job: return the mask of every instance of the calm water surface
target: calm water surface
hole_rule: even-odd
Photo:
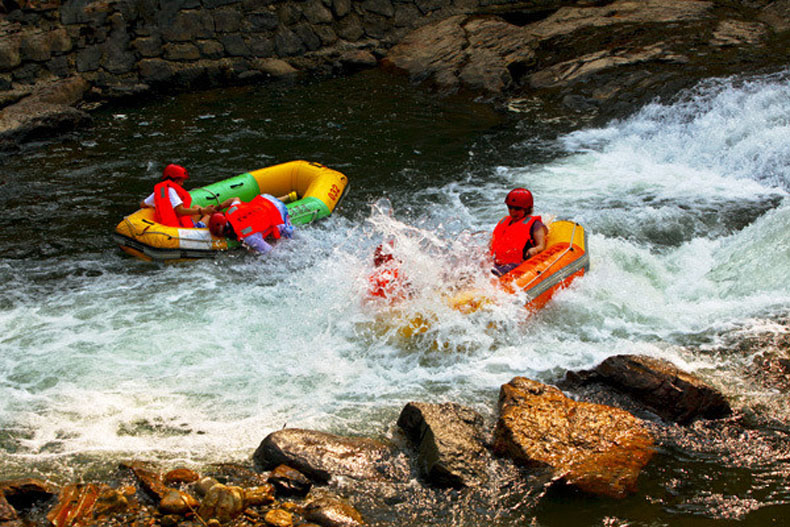
[[[648,106],[628,118],[601,128],[584,128],[567,116],[537,113],[522,122],[470,101],[435,98],[375,71],[345,79],[227,89],[156,99],[142,105],[98,112],[93,130],[5,157],[0,192],[4,206],[0,228],[0,479],[28,475],[63,481],[101,475],[127,456],[188,465],[247,459],[264,436],[284,425],[387,438],[404,403],[414,400],[460,402],[492,417],[499,386],[518,374],[553,383],[569,369],[589,368],[616,353],[642,353],[666,358],[710,381],[739,406],[775,419],[777,429],[755,431],[753,437],[712,439],[701,447],[661,450],[645,472],[637,495],[618,503],[565,495],[481,506],[466,501],[426,503],[424,524],[579,525],[762,525],[790,519],[789,453],[764,437],[787,433],[788,412],[784,395],[747,375],[754,351],[731,343],[787,332],[790,262],[790,87],[788,74],[707,82],[672,104]],[[120,253],[112,243],[111,230],[147,195],[167,162],[186,165],[192,187],[293,158],[319,161],[347,174],[352,188],[335,216],[305,228],[265,260],[240,252],[190,264],[165,266],[136,261]],[[470,317],[448,309],[441,298],[460,276],[486,288],[487,277],[481,269],[488,233],[505,211],[501,201],[513,185],[532,188],[540,214],[577,220],[589,228],[592,271],[525,324],[522,307],[513,299]],[[372,250],[384,238],[392,239],[419,294],[396,315],[364,301]],[[428,313],[433,323],[425,334],[406,339],[397,331],[403,320]],[[717,440],[744,455],[720,456]]]

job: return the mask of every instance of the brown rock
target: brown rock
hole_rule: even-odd
[[[137,479],[144,491],[156,499],[161,501],[164,497],[171,489],[165,485],[159,473],[152,470],[141,462],[136,461],[122,464],[122,466],[131,470]]]
[[[313,479],[326,482],[334,475],[351,477],[356,479],[386,481],[406,481],[408,477],[408,468],[397,457],[397,453],[384,443],[372,439],[344,437],[321,432],[299,429],[283,429],[270,434],[264,439],[256,450],[253,457],[257,465],[266,470],[284,464],[294,468]]]
[[[88,523],[93,517],[93,510],[101,491],[99,486],[92,484],[75,484],[64,487],[61,491],[56,505],[47,515],[47,519],[51,522],[54,527],[67,527],[84,524]]]
[[[129,509],[131,504],[129,498],[125,493],[115,489],[104,486],[102,486],[94,506],[94,517],[99,518],[123,512]]]
[[[18,514],[15,508],[9,504],[3,492],[0,492],[0,525],[9,522],[16,521],[18,518]]]
[[[350,504],[335,498],[327,497],[321,497],[312,501],[306,506],[304,516],[306,520],[316,523],[324,527],[359,527],[365,525],[362,515]]]
[[[218,484],[211,487],[204,498],[198,510],[198,514],[205,520],[216,519],[222,522],[226,522],[239,515],[244,509],[244,493],[242,487],[228,486],[222,484]]]
[[[275,489],[273,485],[269,484],[248,488],[244,488],[244,500],[245,506],[258,506],[270,504],[275,501]]]
[[[164,484],[170,486],[185,483],[192,483],[200,480],[200,475],[194,471],[186,468],[177,468],[164,474],[163,479]]]
[[[640,471],[653,455],[653,439],[640,420],[625,411],[602,405],[576,402],[566,397],[556,388],[521,377],[516,377],[500,389],[500,418],[495,428],[494,449],[499,454],[509,456],[518,463],[529,466],[550,466],[558,477],[582,490],[593,494],[621,498],[636,490],[636,484]]]
[[[406,405],[399,416],[398,424],[418,447],[418,464],[421,475],[429,481],[440,486],[461,487],[478,485],[486,480],[486,473],[488,452],[484,446],[482,429],[483,425],[482,417],[469,408],[452,403],[438,404],[411,402]]]
[[[277,490],[280,494],[303,496],[307,495],[313,483],[300,472],[286,465],[278,465],[271,473],[268,480]]]
[[[722,394],[697,377],[678,368],[667,360],[639,355],[619,355],[608,358],[592,371],[569,374],[570,378],[582,383],[598,382],[611,386],[647,407],[662,418],[684,424],[698,418],[714,419],[729,416],[732,412],[731,407]]]
[[[174,514],[183,515],[196,510],[200,505],[196,499],[189,494],[176,489],[169,489],[162,498],[159,504],[159,510],[165,514]]]
[[[275,509],[267,512],[264,517],[265,524],[275,527],[291,527],[293,524],[293,517],[291,513],[281,509]]]

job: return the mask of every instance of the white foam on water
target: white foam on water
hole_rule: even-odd
[[[355,222],[338,216],[298,230],[294,240],[284,240],[267,259],[238,252],[209,261],[160,267],[117,256],[97,255],[77,264],[95,273],[64,277],[58,290],[43,290],[36,278],[62,269],[63,261],[0,260],[0,276],[8,285],[0,306],[0,424],[6,432],[1,438],[7,460],[65,459],[76,453],[102,455],[167,453],[171,458],[220,460],[248,457],[264,436],[285,425],[375,435],[387,431],[403,404],[412,400],[455,401],[482,409],[493,407],[499,386],[518,374],[552,382],[569,369],[589,368],[614,353],[641,353],[667,357],[694,370],[715,367],[708,357],[690,355],[685,347],[698,337],[751,320],[756,324],[787,308],[790,298],[789,202],[790,162],[788,83],[770,77],[745,83],[724,82],[707,86],[675,105],[652,105],[628,120],[560,138],[568,154],[543,166],[491,167],[488,182],[462,176],[448,186],[424,189],[413,196],[414,210],[397,211],[386,201],[378,201]],[[486,262],[487,235],[505,211],[502,201],[509,185],[532,188],[541,215],[579,220],[588,230],[592,269],[541,311],[527,318],[522,298],[506,295],[492,285]],[[392,250],[411,284],[412,296],[394,307],[371,301],[367,292],[375,246],[393,240]],[[446,298],[469,286],[496,300],[476,313],[465,315],[449,307]],[[729,222],[719,211],[748,218]],[[409,326],[425,329],[407,336]]]

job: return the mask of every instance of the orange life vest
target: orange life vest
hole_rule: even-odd
[[[265,238],[271,235],[276,239],[280,239],[280,232],[277,226],[284,223],[283,219],[277,206],[262,196],[258,196],[248,203],[239,203],[230,207],[225,214],[228,221],[232,226],[239,241],[257,232],[261,233]]]
[[[164,180],[157,184],[154,188],[155,211],[154,218],[158,223],[173,227],[184,227],[193,228],[194,224],[190,216],[178,216],[170,200],[169,193],[170,188],[175,190],[183,202],[183,206],[187,208],[191,207],[192,198],[190,194],[182,187],[171,180]]]
[[[541,216],[528,216],[520,220],[513,222],[509,215],[499,221],[493,232],[491,244],[491,252],[495,265],[519,264],[526,260],[526,253],[528,249],[535,246],[535,241],[532,235],[532,228],[536,221],[541,221]]]

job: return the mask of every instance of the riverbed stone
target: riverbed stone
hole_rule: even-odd
[[[410,402],[402,410],[397,423],[416,446],[418,451],[417,462],[420,473],[426,480],[438,486],[457,487],[477,486],[485,482],[489,456],[484,444],[483,418],[472,409],[455,403],[436,404],[417,402]]]
[[[33,478],[20,478],[0,481],[0,525],[11,525],[20,520],[19,511],[29,509],[34,505],[44,503],[57,495],[56,489],[51,485],[43,481]]]
[[[565,385],[571,387],[575,385],[581,386],[594,383],[607,385],[621,392],[666,420],[686,424],[696,419],[715,419],[729,416],[732,412],[730,404],[721,393],[698,377],[682,370],[667,360],[643,355],[617,355],[606,359],[593,370],[567,373]]]
[[[500,455],[509,457],[519,464],[536,468],[551,467],[557,479],[590,494],[618,498],[622,498],[636,491],[638,475],[653,455],[653,438],[641,420],[622,410],[608,406],[575,401],[565,396],[558,388],[522,377],[517,377],[501,387],[499,400],[500,416],[494,431],[494,451]]]
[[[309,502],[305,509],[305,519],[325,527],[361,527],[365,525],[364,519],[357,509],[352,505],[346,501],[329,496],[321,496]]]
[[[200,504],[194,497],[187,493],[176,489],[169,489],[162,497],[159,503],[159,510],[164,514],[173,514],[184,515],[192,511],[197,510]]]
[[[404,481],[408,479],[408,468],[391,447],[379,441],[367,438],[345,437],[316,431],[301,429],[282,429],[266,436],[254,453],[253,458],[257,465],[266,471],[282,464],[295,468],[312,479],[323,482],[329,481],[333,476],[343,476],[361,480],[384,481]]]
[[[270,474],[268,480],[277,490],[278,494],[287,495],[304,496],[308,494],[312,486],[312,482],[300,472],[286,465],[278,465]]]
[[[244,492],[241,487],[218,484],[211,487],[202,501],[198,510],[199,515],[205,520],[212,519],[216,519],[221,522],[225,522],[229,521],[240,514],[244,509]]]
[[[285,78],[292,77],[298,74],[299,70],[290,65],[289,63],[283,60],[274,58],[265,58],[263,59],[253,59],[251,62],[253,68],[273,78]]]

